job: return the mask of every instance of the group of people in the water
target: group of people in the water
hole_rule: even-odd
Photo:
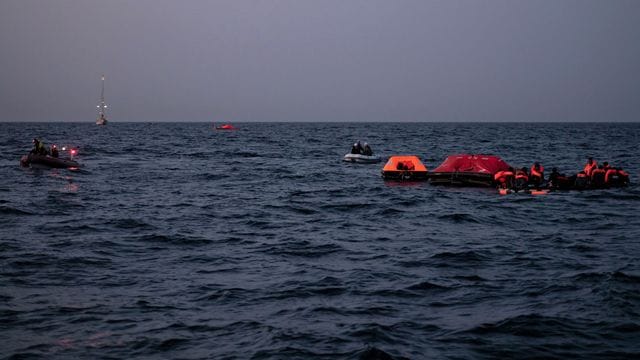
[[[545,179],[544,172],[544,167],[536,161],[527,173],[526,167],[516,170],[510,168],[507,170],[497,172],[494,176],[494,181],[499,188],[516,190],[537,189],[545,188],[554,189],[578,189],[614,187],[627,185],[629,182],[629,174],[620,167],[613,167],[607,161],[599,166],[593,158],[589,157],[583,170],[576,174],[571,176],[567,176],[561,173],[554,167],[547,180]]]
[[[59,157],[59,151],[56,145],[55,144],[51,145],[48,149],[45,145],[44,142],[36,138],[34,138],[32,142],[33,142],[33,147],[31,151],[29,152],[32,154],[45,156],[48,155],[55,158]]]
[[[358,154],[368,156],[372,156],[373,152],[371,148],[368,143],[367,144],[366,142],[362,145],[359,139],[357,142],[353,144],[351,151],[351,154]]]

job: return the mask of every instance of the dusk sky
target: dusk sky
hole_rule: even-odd
[[[640,121],[640,1],[602,0],[479,1],[317,0],[266,1],[64,0],[1,0],[0,9],[0,121],[95,121],[101,74],[106,74],[107,117],[112,121],[198,121],[231,122],[262,121]]]

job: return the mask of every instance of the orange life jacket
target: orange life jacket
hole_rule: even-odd
[[[596,175],[597,174],[605,174],[605,170],[597,168],[598,169],[593,169],[593,171],[591,173],[591,181]]]
[[[498,181],[502,183],[506,182],[506,180],[508,177],[512,177],[514,176],[513,172],[506,170],[508,171],[503,171],[505,170],[497,172],[494,176],[494,180]]]
[[[405,170],[415,170],[415,167],[412,161],[406,160],[408,161],[404,161],[404,166]]]
[[[586,178],[587,176],[586,172],[580,172],[582,173],[578,173],[577,176],[579,178]]]
[[[607,170],[605,176],[605,183],[609,183],[611,175],[612,176],[614,176],[618,174],[618,170],[611,168]]]
[[[591,176],[591,172],[595,169],[597,168],[597,162],[594,160],[591,164],[587,163],[584,168],[584,171],[587,176]]]
[[[532,176],[536,176],[541,179],[543,178],[543,177],[542,173],[544,172],[544,168],[541,164],[539,167],[539,171],[535,169],[535,166],[532,166],[530,170],[530,175]]]

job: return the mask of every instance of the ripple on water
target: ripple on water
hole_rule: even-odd
[[[625,167],[637,182],[639,124],[441,124],[425,123],[239,124],[241,131],[226,133],[211,131],[211,124],[164,124],[120,123],[104,128],[89,124],[0,124],[0,165],[5,180],[0,189],[0,322],[4,358],[112,358],[313,359],[636,358],[640,352],[640,266],[640,222],[637,217],[640,189],[635,183],[625,189],[555,192],[539,198],[524,193],[500,197],[494,189],[449,188],[420,183],[384,182],[379,175],[383,164],[345,164],[340,160],[357,138],[369,142],[383,158],[402,153],[419,155],[431,170],[453,152],[479,151],[501,155],[511,166],[530,166],[533,155],[547,167],[570,173],[581,167],[585,154]],[[85,165],[80,172],[19,169],[18,159],[34,134],[82,148],[78,159]]]

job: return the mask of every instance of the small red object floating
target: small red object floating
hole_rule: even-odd
[[[233,125],[227,124],[222,125],[215,128],[218,130],[236,130],[236,129]]]

